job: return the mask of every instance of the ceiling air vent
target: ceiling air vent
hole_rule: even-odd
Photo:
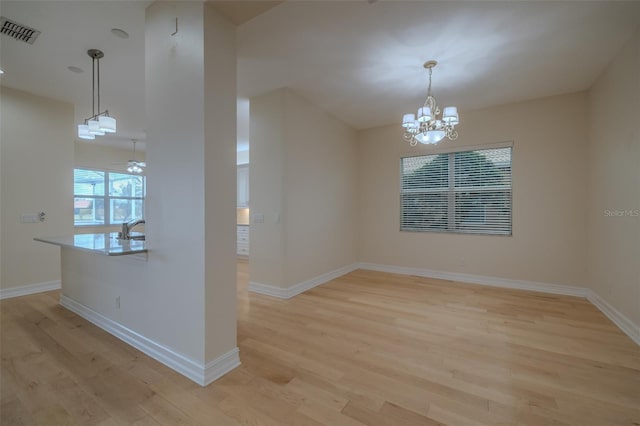
[[[15,22],[4,17],[0,17],[1,21],[0,22],[0,32],[13,38],[17,40],[25,42],[29,44],[33,44],[36,39],[39,35],[40,31],[34,29]]]

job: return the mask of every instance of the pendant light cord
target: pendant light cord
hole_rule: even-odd
[[[97,90],[97,104],[98,114],[102,113],[101,112],[100,107],[100,60],[98,57],[97,62],[97,83],[98,81]]]
[[[94,116],[95,118],[95,57],[93,57],[92,60],[92,120]]]
[[[99,64],[100,59],[93,56],[92,59],[92,115],[93,113],[92,119],[96,119],[96,106],[97,106],[98,114],[100,114],[100,62]],[[97,92],[96,89],[96,75],[97,77]],[[97,94],[97,105],[96,103],[96,92]],[[96,70],[96,61],[97,63],[97,73]]]

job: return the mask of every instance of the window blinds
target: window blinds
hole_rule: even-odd
[[[511,235],[512,209],[511,161],[512,147],[446,153],[442,154],[401,158],[401,231],[425,231]]]

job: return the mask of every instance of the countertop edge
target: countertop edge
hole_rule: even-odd
[[[71,237],[34,237],[33,240],[35,241],[75,250],[81,251],[89,253],[112,257],[116,256],[118,257],[122,256],[146,254],[149,250],[147,248],[139,249],[134,249],[112,252],[104,248],[100,249],[96,249],[79,246],[62,240],[65,238],[73,238]],[[94,234],[97,235],[108,235],[111,233],[105,233],[103,234]]]

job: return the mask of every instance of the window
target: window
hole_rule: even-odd
[[[74,226],[96,226],[120,224],[131,220],[144,218],[144,200],[146,192],[146,180],[144,176],[87,169],[74,169]]]
[[[511,147],[506,147],[401,158],[401,230],[508,235],[512,234],[512,222]]]

